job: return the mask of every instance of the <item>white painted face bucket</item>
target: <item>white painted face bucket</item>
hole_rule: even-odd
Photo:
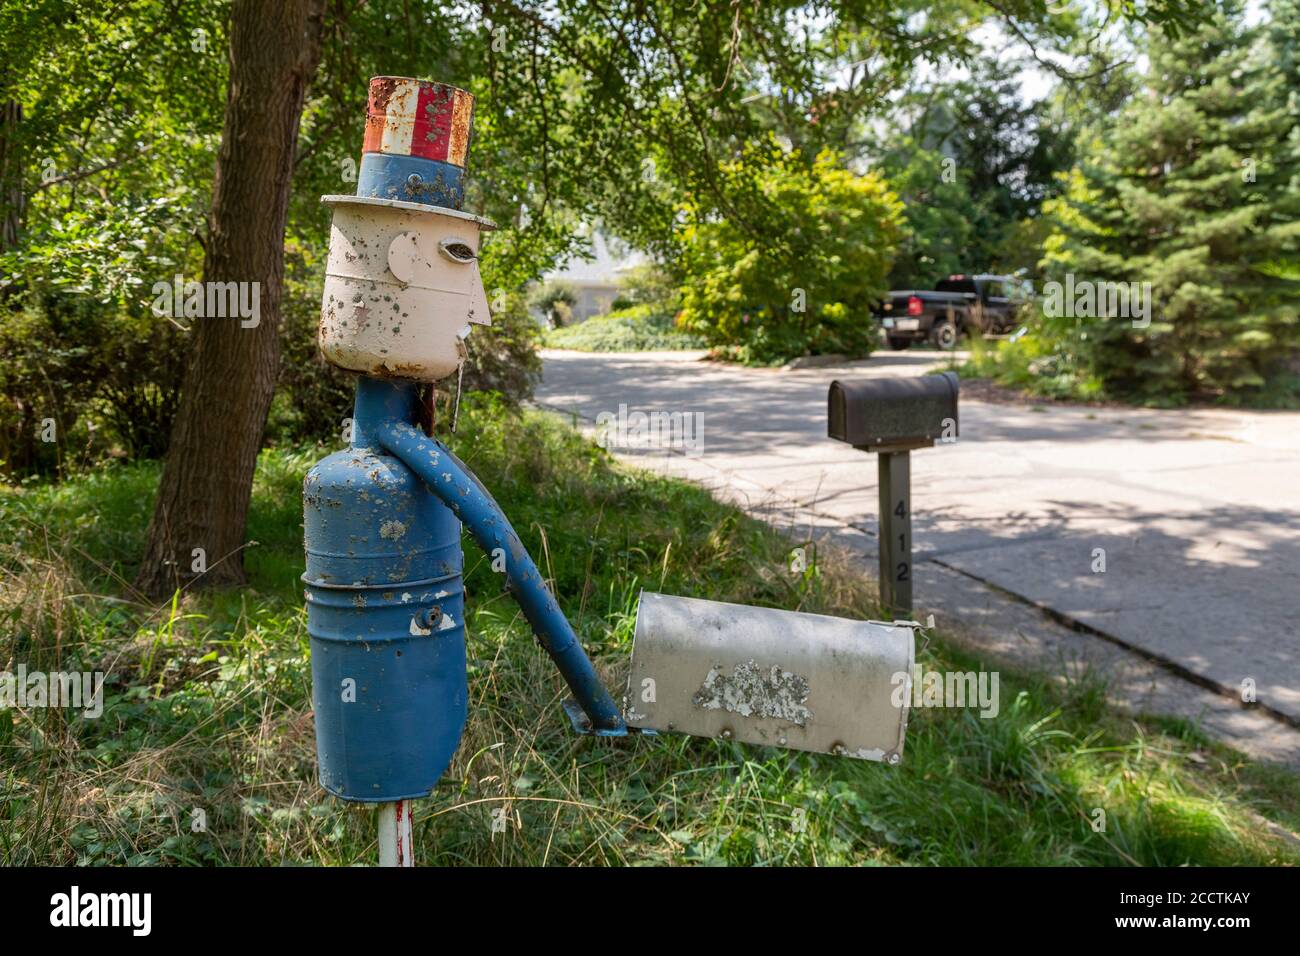
[[[456,372],[465,356],[464,340],[473,324],[490,325],[488,305],[478,267],[480,231],[493,228],[491,222],[466,213],[418,203],[353,196],[325,196],[322,201],[334,207],[329,254],[318,337],[323,356],[334,365],[373,376],[431,382]]]
[[[674,732],[896,763],[902,758],[914,651],[914,633],[912,625],[861,621],[643,592],[639,603],[628,688],[623,705],[628,726],[661,732]]]

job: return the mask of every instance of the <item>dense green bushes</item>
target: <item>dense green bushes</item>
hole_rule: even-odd
[[[771,143],[746,150],[742,158],[721,164],[718,171],[727,193],[754,193],[744,219],[688,202],[683,208],[684,221],[676,238],[681,252],[673,266],[680,279],[682,328],[699,334],[722,353],[746,362],[775,364],[799,355],[837,353],[866,355],[875,344],[876,330],[869,309],[883,291],[894,252],[902,233],[900,203],[879,174],[856,175],[842,167],[838,156],[826,150],[811,159]]]
[[[120,314],[114,308],[77,295],[51,294],[4,312],[0,327],[0,475],[58,474],[109,453],[134,457],[156,457],[165,451],[184,368],[184,333],[166,321]]]
[[[616,310],[576,325],[551,331],[545,337],[545,344],[552,348],[597,352],[618,352],[652,350],[680,350],[704,348],[707,344],[702,337],[679,329],[673,316],[658,310],[650,305],[636,305]]]
[[[36,474],[62,474],[106,457],[157,458],[165,454],[188,355],[189,334],[178,324],[150,312],[147,305],[125,296],[110,300],[38,287],[11,296],[0,310],[0,473],[14,479]],[[330,366],[321,358],[316,342],[321,277],[298,257],[291,256],[283,319],[280,378],[268,425],[268,439],[281,442],[336,440],[351,409],[355,376]],[[470,339],[463,390],[497,392],[511,405],[531,396],[542,370],[536,347],[540,332],[520,293],[497,296],[491,327],[476,327]],[[455,392],[455,378],[439,385],[444,392]]]

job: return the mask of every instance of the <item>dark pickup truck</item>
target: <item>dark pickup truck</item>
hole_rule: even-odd
[[[929,341],[939,348],[947,350],[955,348],[962,334],[998,335],[1008,332],[1016,325],[1020,312],[1027,300],[1019,280],[1011,276],[993,275],[953,275],[938,282],[934,291],[908,290],[889,292],[875,311],[891,349],[902,350],[917,342]]]

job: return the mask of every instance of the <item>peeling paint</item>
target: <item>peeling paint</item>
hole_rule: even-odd
[[[389,520],[381,523],[379,532],[381,537],[388,540],[397,540],[405,536],[407,529],[404,522],[396,520]]]
[[[812,714],[804,704],[810,693],[808,679],[774,665],[763,671],[752,659],[733,667],[730,677],[721,672],[722,665],[713,665],[692,700],[696,706],[709,710],[720,709],[746,717],[773,717],[804,727]]]

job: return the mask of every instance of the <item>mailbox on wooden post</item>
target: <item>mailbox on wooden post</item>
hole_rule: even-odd
[[[953,371],[914,378],[878,378],[847,382],[833,381],[828,392],[828,437],[878,454],[880,518],[879,523],[880,587],[882,607],[894,615],[912,615],[912,507],[910,491],[910,451],[957,439],[959,379]]]

